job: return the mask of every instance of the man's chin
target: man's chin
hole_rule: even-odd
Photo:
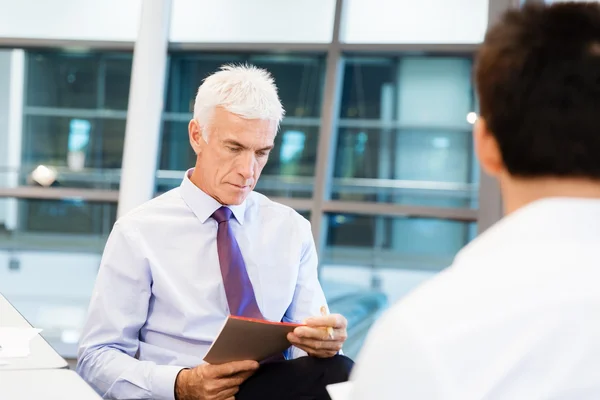
[[[233,193],[228,194],[224,199],[227,205],[239,205],[243,203],[247,197],[251,190],[248,189],[243,192]]]

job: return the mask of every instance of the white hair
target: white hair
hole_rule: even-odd
[[[196,96],[194,108],[194,118],[202,128],[202,135],[205,141],[208,142],[208,126],[216,107],[221,107],[230,112],[246,119],[255,119],[270,120],[276,123],[278,128],[285,112],[278,96],[278,91],[273,78],[268,71],[251,65],[231,65],[223,65],[219,71],[206,78],[199,88]]]

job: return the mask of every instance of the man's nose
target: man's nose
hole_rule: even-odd
[[[255,156],[253,152],[245,152],[240,158],[237,169],[239,174],[246,180],[253,178],[255,168],[256,160]]]

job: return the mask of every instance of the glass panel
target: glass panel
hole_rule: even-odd
[[[354,356],[359,352],[369,328],[387,306],[394,303],[422,282],[434,276],[437,272],[450,265],[458,250],[474,237],[476,230],[476,224],[437,219],[350,215],[346,214],[329,214],[326,248],[321,258],[320,279],[329,300],[332,312],[340,312],[348,318],[349,326],[349,338],[344,350],[347,355]],[[353,299],[346,302],[342,299]]]
[[[409,0],[345,0],[344,21],[341,40],[350,43],[480,43],[483,39],[487,27],[488,17],[488,0],[422,0],[417,2]]]
[[[328,214],[327,246],[323,258],[324,270],[336,266],[358,270],[367,270],[376,275],[381,271],[410,271],[429,276],[443,269],[451,264],[456,253],[476,236],[476,224],[447,220],[424,218],[402,217],[365,216],[346,214]],[[365,280],[346,277],[351,281],[370,285],[374,284],[372,279]],[[395,299],[394,286],[388,286],[388,297]],[[339,276],[339,280],[344,280],[344,276]],[[385,282],[374,283],[385,285]]]
[[[471,59],[452,57],[348,58],[345,66],[332,194],[333,199],[358,201],[362,200],[443,207],[477,208],[479,168],[473,155],[472,128],[477,107],[471,81]]]
[[[125,120],[117,119],[92,119],[29,115],[24,118],[24,136],[22,152],[23,156],[22,161],[21,172],[28,174],[40,166],[51,168],[56,176],[51,183],[52,186],[110,188],[118,188],[119,180],[118,171],[109,171],[121,168],[125,127]],[[48,186],[39,182],[43,186]]]
[[[105,241],[116,219],[117,203],[92,202],[76,199],[66,199],[56,200],[0,198],[0,248],[18,250],[34,249],[39,250],[101,252]]]
[[[231,0],[226,3],[207,0],[175,0],[173,4],[170,39],[173,42],[214,42],[218,43],[237,42],[253,42],[276,43],[280,42],[321,43],[331,43],[334,17],[335,0],[274,1],[270,0]],[[202,16],[202,23],[189,23],[192,15]]]
[[[244,54],[240,55],[204,54],[200,55],[186,54],[174,54],[171,58],[171,63],[163,128],[162,143],[157,180],[157,192],[162,192],[179,185],[184,171],[195,164],[195,156],[190,147],[187,132],[187,126],[192,114],[196,91],[204,78],[217,70],[221,65],[229,63],[248,63],[265,68],[273,74],[287,115],[275,140],[275,147],[257,185],[257,191],[272,196],[283,196],[305,198],[311,197],[314,184],[313,180],[320,121],[320,113],[324,75],[324,56],[297,56]]]
[[[89,234],[101,236],[107,236],[116,219],[116,203],[101,204],[91,203],[76,199],[54,200],[46,200],[33,199],[29,200],[21,200],[19,206],[22,219],[20,226],[22,231],[29,232],[70,234]]]
[[[166,104],[166,112],[187,113],[192,113],[196,93],[199,86],[206,77],[215,72],[224,64],[237,63],[248,63],[267,69],[275,79],[287,117],[318,117],[320,113],[324,74],[324,56],[303,56],[239,54],[235,55],[174,53],[171,57]]]
[[[97,104],[98,70],[98,57],[87,54],[72,54],[45,52],[28,53],[27,62],[26,106],[73,108],[95,108]]]
[[[105,99],[104,100],[104,108],[115,110],[127,110],[129,95],[132,65],[132,60],[131,55],[127,54],[122,54],[124,55],[107,57],[105,62],[106,68],[106,76],[104,82]]]
[[[11,164],[11,173],[19,175],[20,184],[35,184],[72,187],[113,189],[118,187],[122,159],[132,58],[131,53],[106,52],[84,52],[36,51],[25,53],[26,72],[25,76],[24,109],[19,108],[15,100],[11,100],[12,114],[23,114],[22,123],[15,124],[18,128],[11,133],[13,152],[21,152],[21,157]],[[49,184],[39,183],[32,174],[40,166],[45,169],[50,169],[54,177]]]

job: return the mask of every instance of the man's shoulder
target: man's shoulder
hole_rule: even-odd
[[[274,217],[281,218],[285,218],[299,224],[306,226],[311,226],[308,220],[291,207],[274,201],[262,194],[257,192],[252,192],[249,198],[250,202],[250,206],[260,217],[269,218]]]
[[[120,226],[135,226],[142,222],[146,223],[151,222],[157,218],[162,218],[170,213],[185,210],[185,204],[179,192],[179,186],[166,192],[146,202],[131,210],[117,220],[117,224]]]

